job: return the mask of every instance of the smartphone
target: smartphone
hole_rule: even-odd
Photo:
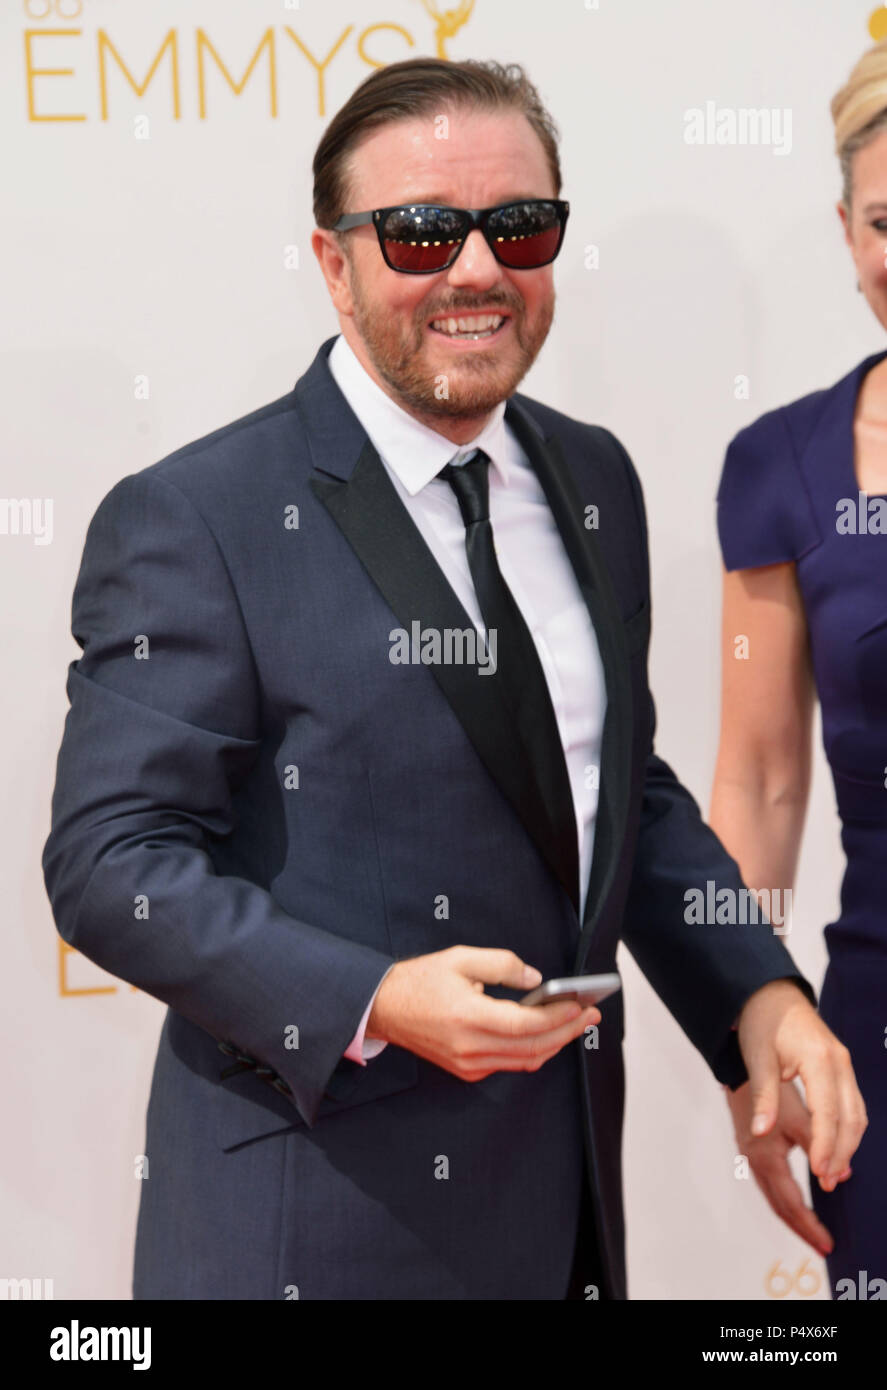
[[[533,1005],[564,1001],[575,1001],[585,1006],[596,1004],[621,988],[620,976],[614,972],[593,975],[565,977],[547,980],[524,996],[519,1002],[525,1005]]]

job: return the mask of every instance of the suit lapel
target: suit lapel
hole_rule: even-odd
[[[512,427],[540,479],[590,615],[599,646],[607,695],[607,706],[604,723],[594,847],[577,965],[584,955],[596,921],[611,886],[626,825],[630,781],[632,733],[632,691],[623,620],[595,531],[585,527],[585,505],[592,500],[580,497],[565,460],[561,442],[555,434],[544,439],[534,419],[514,397],[506,405],[506,419]]]
[[[441,632],[447,629],[473,630],[473,624],[402,503],[372,443],[366,438],[357,463],[348,481],[317,472],[309,483],[348,541],[404,629],[410,632],[412,623]],[[553,837],[525,756],[520,753],[519,737],[495,676],[482,676],[472,664],[436,663],[427,668],[439,685],[489,772],[506,795],[578,910],[578,871],[576,845]]]

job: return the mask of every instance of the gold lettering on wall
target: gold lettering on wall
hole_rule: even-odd
[[[349,25],[342,33],[321,64],[317,60],[300,38],[289,26],[285,26],[286,31],[301,51],[308,59],[316,69],[318,76],[318,114],[321,116],[325,115],[325,70],[348,36],[353,31],[354,25]]]
[[[208,49],[235,95],[240,95],[251,75],[259,59],[262,49],[267,46],[269,54],[270,92],[270,111],[273,118],[277,117],[277,93],[276,60],[273,29],[269,27],[260,41],[240,83],[235,82],[205,31],[201,27],[196,30],[197,44],[199,105],[200,119],[206,119],[206,97],[204,59],[204,50]]]
[[[99,117],[107,122],[111,115],[110,74],[115,66],[136,97],[144,98],[165,60],[169,60],[172,113],[177,122],[182,116],[184,95],[186,111],[188,90],[182,91],[182,75],[197,71],[196,108],[200,120],[209,119],[208,67],[213,64],[234,96],[240,96],[251,79],[264,83],[267,72],[269,115],[278,118],[278,41],[284,33],[316,73],[316,106],[319,117],[327,115],[327,79],[331,64],[344,53],[350,39],[354,44],[351,54],[372,69],[382,68],[395,59],[382,60],[371,52],[373,38],[385,30],[402,41],[407,51],[417,46],[411,31],[397,23],[379,20],[357,31],[354,23],[346,25],[323,57],[318,57],[301,34],[289,25],[265,28],[239,80],[231,71],[205,27],[194,28],[195,64],[179,64],[180,52],[185,55],[190,42],[188,34],[172,26],[145,59],[134,59],[122,40],[115,41],[105,28],[95,30]],[[83,122],[91,118],[85,111],[51,111],[51,101],[40,101],[50,79],[79,79],[80,101],[70,100],[71,106],[83,104],[84,57],[93,39],[83,29],[67,22],[67,27],[27,27],[24,31],[25,81],[29,122]],[[435,23],[434,45],[439,56],[447,59],[446,44],[471,17],[474,0],[438,12],[431,0],[421,1]],[[82,14],[81,0],[38,0],[25,0],[24,9],[30,21],[66,22]],[[53,66],[48,51],[39,49],[39,39],[70,41],[61,51],[75,66]],[[147,72],[142,81],[134,74],[133,69]]]
[[[83,32],[79,29],[63,29],[33,30],[27,29],[24,34],[27,95],[29,120],[36,122],[55,121],[85,121],[88,117],[84,114],[40,114],[35,109],[34,78],[39,77],[73,76],[76,70],[72,68],[35,68],[32,42],[33,38],[58,37],[77,37]]]
[[[108,120],[107,78],[105,54],[108,49],[130,85],[138,96],[143,96],[157,69],[166,49],[170,49],[174,119],[181,119],[177,36],[175,29],[170,29],[157,53],[144,81],[140,86],[134,78],[113,43],[104,30],[98,29],[98,55],[101,110],[101,120]]]
[[[406,40],[409,46],[414,46],[414,40],[407,30],[395,23],[376,23],[366,28],[358,38],[358,53],[362,60],[374,68],[381,68],[388,65],[383,62],[372,59],[365,50],[365,40],[371,34],[380,30],[392,30],[402,35]]]
[[[60,997],[70,997],[114,993],[118,992],[118,985],[111,985],[84,987],[74,987],[68,983],[67,967],[69,958],[80,954],[59,936],[58,941],[58,989]],[[137,987],[131,984],[130,992],[138,992]]]

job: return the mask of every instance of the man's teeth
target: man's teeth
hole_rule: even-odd
[[[451,317],[432,321],[432,327],[436,330],[451,336],[463,336],[475,338],[490,336],[497,330],[504,321],[504,317],[499,315],[483,315],[477,316],[455,318]]]

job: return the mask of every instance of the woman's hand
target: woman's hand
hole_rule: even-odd
[[[774,1125],[763,1137],[752,1137],[750,1130],[753,1108],[750,1083],[746,1082],[734,1092],[725,1087],[726,1098],[732,1115],[738,1151],[747,1155],[757,1183],[772,1209],[789,1228],[824,1256],[832,1250],[834,1241],[813,1210],[805,1205],[803,1194],[790,1169],[787,1156],[797,1144],[809,1153],[811,1138],[811,1117],[797,1087],[791,1082],[781,1082],[778,1113]],[[852,1174],[848,1168],[837,1177],[821,1184],[829,1190]]]

